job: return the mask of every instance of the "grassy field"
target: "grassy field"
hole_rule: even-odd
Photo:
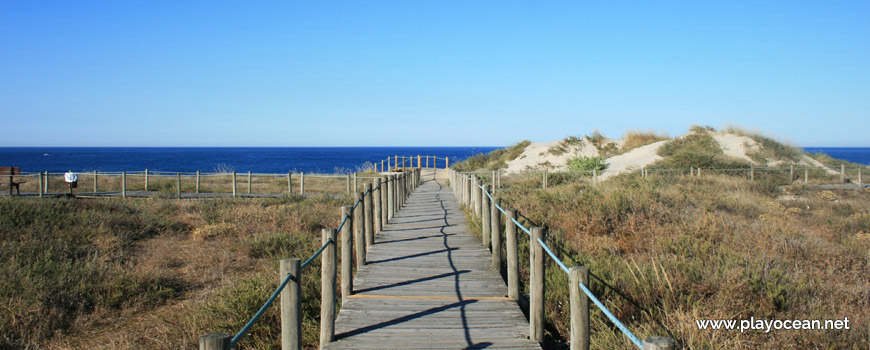
[[[547,190],[516,188],[500,193],[508,208],[517,208],[529,225],[547,226],[549,243],[568,265],[584,265],[590,267],[592,291],[638,336],[665,335],[692,349],[750,348],[755,349],[808,348],[831,349],[865,349],[870,340],[870,297],[870,277],[867,273],[870,253],[870,193],[864,190],[833,191],[788,182],[776,177],[760,177],[755,182],[739,176],[710,174],[702,177],[653,176],[645,180],[637,176],[622,176],[594,185],[586,181],[551,184]],[[753,331],[698,330],[694,321],[698,319],[849,319],[852,330],[772,331],[768,333]],[[546,282],[547,347],[561,348],[568,337],[568,297],[567,278],[555,264],[548,264]],[[592,312],[592,348],[629,349],[633,345],[597,310]],[[528,242],[521,245],[524,278],[527,282]],[[471,226],[479,231],[479,223]]]
[[[289,257],[307,258],[319,247],[321,228],[339,226],[339,206],[351,203],[349,198],[304,198],[292,196],[278,199],[235,200],[217,199],[189,201],[154,199],[131,200],[109,199],[52,199],[0,198],[0,276],[0,302],[0,348],[46,349],[99,348],[128,349],[195,349],[199,335],[210,332],[236,333],[267,298],[278,283],[278,259]],[[315,263],[303,272],[304,343],[311,347],[316,345],[319,305],[319,264]],[[279,342],[280,320],[274,307],[239,345],[240,349],[275,348]]]

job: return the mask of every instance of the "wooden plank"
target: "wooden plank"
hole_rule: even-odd
[[[413,192],[403,206],[375,237],[375,244],[368,248],[366,265],[359,267],[353,283],[354,294],[345,299],[336,321],[336,341],[326,344],[325,349],[455,349],[459,348],[540,349],[540,344],[529,340],[529,324],[515,300],[508,298],[508,290],[502,277],[492,266],[490,251],[480,245],[479,240],[468,233],[465,218],[451,190],[439,183],[428,179]]]

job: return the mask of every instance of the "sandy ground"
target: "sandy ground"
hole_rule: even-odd
[[[542,170],[546,169],[555,171],[566,170],[566,165],[568,160],[576,157],[594,157],[599,155],[598,150],[584,137],[580,142],[572,144],[565,144],[564,140],[559,141],[532,143],[527,146],[524,152],[515,159],[507,163],[507,173],[514,173],[529,170]],[[565,152],[560,154],[554,154],[549,151],[555,149],[561,146],[565,148]]]
[[[599,176],[599,180],[604,180],[621,172],[640,169],[663,158],[657,154],[658,149],[663,145],[669,141],[664,140],[636,148],[623,154],[606,159],[607,168]]]
[[[564,140],[548,142],[533,142],[515,159],[507,163],[507,173],[513,173],[530,170],[545,170],[560,171],[565,170],[568,160],[577,157],[594,157],[599,156],[599,150],[585,137],[579,142],[568,144]],[[632,171],[644,168],[661,159],[657,153],[658,149],[669,141],[661,141],[640,147],[623,154],[606,159],[607,169],[600,173],[598,178],[602,180],[626,171]],[[744,136],[721,132],[711,132],[710,134],[726,155],[760,166],[774,165],[776,164],[758,164],[746,154],[761,147],[754,139]],[[801,157],[800,164],[821,168],[831,175],[838,175],[838,172],[805,155]],[[560,154],[554,154],[549,151],[562,147],[567,151]],[[613,143],[618,147],[622,144],[623,140],[606,140]]]
[[[722,149],[725,155],[739,159],[745,160],[751,164],[758,164],[746,155],[748,152],[758,147],[757,142],[751,138],[732,134],[717,132],[712,132],[711,135],[717,142]]]

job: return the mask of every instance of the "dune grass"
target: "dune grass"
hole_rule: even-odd
[[[723,169],[748,167],[750,165],[744,161],[725,156],[717,141],[709,134],[708,127],[692,127],[693,132],[682,137],[674,139],[664,144],[659,149],[657,154],[664,158],[651,165],[651,168],[660,168],[683,169],[692,167],[713,168]]]
[[[216,199],[189,201],[154,199],[56,199],[0,198],[0,257],[5,263],[0,266],[0,295],[5,305],[0,310],[0,348],[42,348],[49,349],[94,348],[137,349],[194,348],[199,335],[210,332],[236,333],[278,284],[277,260],[288,257],[306,258],[320,246],[320,229],[339,225],[339,206],[350,202],[349,198],[306,198],[292,196],[283,198],[238,200]],[[310,346],[316,344],[316,318],[319,307],[319,274],[315,263],[303,272],[304,294],[305,342]],[[276,310],[270,310],[239,348],[268,348],[278,346],[280,328]]]
[[[753,131],[741,126],[731,125],[725,128],[725,132],[737,135],[749,137],[758,143],[761,147],[753,151],[748,152],[747,155],[753,160],[765,165],[768,161],[778,161],[795,162],[799,161],[800,157],[804,152],[798,147],[791,144],[786,141],[781,141],[769,136],[765,136],[761,131]]]
[[[666,133],[658,133],[652,130],[630,130],[625,132],[623,139],[623,144],[618,151],[621,153],[625,153],[639,147],[647,145],[656,142],[671,139]]]
[[[727,175],[711,175],[700,178],[653,175],[645,180],[635,176],[620,176],[597,185],[579,184],[554,185],[546,190],[513,190],[500,193],[506,207],[519,209],[527,224],[548,226],[548,243],[568,265],[584,265],[590,268],[593,292],[638,336],[669,335],[688,349],[742,348],[779,349],[784,347],[862,349],[870,340],[866,331],[870,324],[866,294],[870,281],[864,272],[870,243],[870,193],[857,191],[831,191],[793,184],[773,178],[754,181]],[[750,317],[769,319],[849,319],[853,330],[746,332],[697,330],[694,319],[746,319]],[[547,347],[564,347],[568,337],[568,299],[567,278],[554,264],[548,264],[546,280]],[[632,348],[627,339],[598,311],[592,311],[592,348]],[[527,284],[527,242],[521,248],[524,280]]]
[[[527,140],[518,143],[508,148],[498,149],[485,154],[477,154],[453,165],[452,168],[458,171],[481,170],[493,170],[506,167],[508,162],[518,157],[531,142]]]

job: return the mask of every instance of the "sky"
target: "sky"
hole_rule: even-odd
[[[521,140],[548,141],[599,131],[606,136],[619,137],[628,129],[654,130],[678,137],[694,125],[741,125],[801,146],[870,146],[870,3],[866,1],[417,1],[0,1],[0,147],[61,146],[508,146]]]

